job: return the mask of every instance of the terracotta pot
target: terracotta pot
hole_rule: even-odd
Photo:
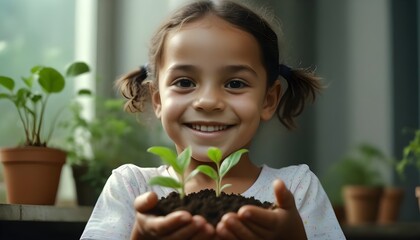
[[[4,166],[4,176],[7,192],[7,199],[8,203],[15,204],[54,205],[60,179],[62,167],[66,160],[66,153],[58,149],[43,147],[23,147],[19,148],[6,148],[0,149],[0,159]]]
[[[420,211],[420,186],[417,186],[415,189],[415,195],[418,200],[419,209]]]
[[[352,225],[356,225],[368,223],[372,223],[376,222],[378,214],[379,209],[379,205],[383,189],[382,187],[355,186],[344,186],[343,191],[345,206],[346,224]]]
[[[381,199],[378,218],[378,223],[382,224],[386,224],[393,223],[397,221],[400,210],[400,208],[404,195],[404,191],[402,188],[392,187],[386,187],[388,188],[384,188],[383,194]]]

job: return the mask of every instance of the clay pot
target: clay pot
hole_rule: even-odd
[[[346,224],[353,225],[358,225],[368,223],[375,223],[377,219],[379,209],[379,205],[383,189],[382,187],[356,186],[344,186],[343,190],[343,194],[345,206]]]
[[[383,224],[387,224],[394,223],[397,221],[400,210],[400,208],[404,195],[404,191],[402,188],[392,187],[386,187],[388,188],[384,188],[383,194],[381,199],[378,218],[378,223]]]
[[[13,204],[53,205],[55,204],[56,196],[60,179],[62,167],[66,160],[66,153],[58,149],[43,147],[21,147],[19,148],[6,148],[0,149],[0,159],[4,167],[4,179],[6,184],[7,196],[7,202]]]
[[[417,186],[415,189],[415,195],[418,200],[419,209],[420,211],[420,186]]]

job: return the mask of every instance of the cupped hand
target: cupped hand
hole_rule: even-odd
[[[137,197],[134,202],[134,207],[137,212],[136,213],[135,221],[131,235],[131,240],[136,240],[140,239],[144,240],[159,239],[167,240],[190,239],[192,240],[197,239],[213,239],[215,230],[202,216],[192,216],[188,211],[176,211],[165,216],[157,216],[146,214],[145,213],[153,208],[158,203],[158,198],[156,194],[152,192],[148,192]]]
[[[248,205],[241,207],[237,213],[229,213],[223,216],[221,220],[216,227],[216,231],[218,239],[227,240],[263,239],[307,239],[304,227],[301,218],[297,209],[295,203],[292,193],[287,189],[283,181],[279,180],[273,181],[274,192],[277,201],[275,209],[265,209],[260,207]]]

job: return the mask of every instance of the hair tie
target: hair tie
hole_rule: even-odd
[[[148,73],[148,65],[147,63],[145,64],[144,65],[139,67],[140,71],[138,75],[134,78],[135,82],[141,83],[147,78],[149,74]]]
[[[291,81],[292,78],[292,74],[291,70],[293,70],[288,66],[284,64],[279,64],[279,75],[280,75],[288,81]]]
[[[295,92],[292,83],[291,85],[292,79],[292,69],[288,66],[284,64],[279,64],[279,75],[280,75],[286,80],[291,91],[291,93],[293,97],[295,96]]]

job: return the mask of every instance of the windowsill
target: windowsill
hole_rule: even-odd
[[[29,221],[52,222],[87,222],[91,214],[93,208],[84,206],[67,207],[36,205],[5,204],[0,204],[0,221]]]

